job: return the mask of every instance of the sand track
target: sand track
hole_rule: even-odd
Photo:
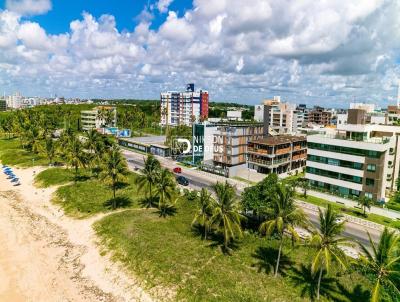
[[[10,301],[14,302],[25,301],[55,302],[62,301],[153,301],[141,287],[132,276],[128,276],[121,267],[111,261],[106,257],[100,256],[92,226],[93,222],[102,217],[102,215],[84,220],[77,220],[64,216],[62,211],[50,203],[50,198],[56,188],[42,189],[36,189],[33,184],[34,169],[16,169],[16,173],[20,178],[22,183],[20,187],[12,187],[1,172],[0,179],[0,301]]]

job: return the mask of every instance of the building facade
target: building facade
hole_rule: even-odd
[[[240,167],[245,167],[246,165],[247,145],[250,140],[255,140],[263,138],[263,123],[238,123],[240,124],[231,123],[229,124],[223,124],[218,126],[217,131],[214,135],[214,152],[213,161],[215,166],[220,166],[230,170],[234,173],[233,169]]]
[[[273,173],[280,174],[302,168],[306,165],[307,151],[307,141],[305,136],[298,136],[280,135],[278,136],[271,136],[258,140],[251,140],[248,144],[248,167],[255,170],[259,173],[268,174]]]
[[[347,197],[358,197],[362,196],[383,202],[387,200],[390,193],[396,189],[396,183],[399,173],[399,161],[400,157],[399,143],[400,127],[387,125],[368,124],[364,123],[366,111],[350,109],[347,124],[339,125],[334,133],[322,135],[320,134],[308,136],[308,151],[306,177],[312,185]]]
[[[0,111],[6,111],[7,109],[7,104],[6,100],[0,99]]]
[[[98,106],[91,110],[87,110],[81,111],[81,118],[82,130],[87,131],[93,129],[98,129],[106,127],[116,127],[117,123],[117,111],[115,107],[107,106]]]
[[[265,133],[286,134],[292,134],[297,132],[298,125],[299,125],[296,107],[294,104],[287,103],[283,103],[280,101],[280,97],[276,96],[272,99],[268,100],[264,100],[263,105],[255,105],[254,119],[259,122],[263,121],[265,126]]]
[[[198,122],[208,118],[208,112],[209,96],[208,91],[202,90],[194,91],[194,84],[188,84],[185,92],[170,91],[161,93],[160,99],[161,109],[161,119],[160,124],[163,126],[169,125],[170,126],[175,126],[182,125],[191,126],[193,122]]]
[[[324,109],[324,108],[316,106],[308,113],[308,121],[309,123],[321,125],[326,126],[330,124],[331,124],[332,116],[332,112]]]

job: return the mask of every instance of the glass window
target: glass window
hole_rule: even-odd
[[[372,199],[373,197],[372,193],[366,192],[364,194],[366,198]]]
[[[366,185],[369,186],[374,186],[374,179],[366,178]]]
[[[374,164],[368,164],[367,167],[367,171],[374,172],[376,171],[376,165]]]

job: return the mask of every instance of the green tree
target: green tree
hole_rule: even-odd
[[[303,197],[306,198],[307,198],[307,193],[310,188],[311,187],[309,181],[305,178],[303,178],[298,181],[299,188],[300,187],[303,191]]]
[[[273,198],[275,195],[278,183],[278,176],[275,174],[269,174],[269,175],[262,180],[262,181],[251,187],[245,188],[242,196],[241,202],[243,209],[247,212],[253,213],[254,216],[260,217],[265,214],[267,210],[268,210]]]
[[[279,184],[271,205],[271,210],[268,219],[261,224],[259,230],[261,233],[270,236],[275,233],[279,236],[280,241],[279,248],[275,270],[275,277],[277,277],[285,233],[289,234],[293,243],[297,242],[300,238],[295,228],[298,226],[308,227],[309,223],[307,218],[303,211],[296,206],[294,199],[294,191],[293,187],[282,184]]]
[[[49,136],[45,138],[43,150],[46,156],[49,161],[49,164],[52,164],[57,151],[57,143]]]
[[[339,264],[339,268],[343,269],[347,268],[346,257],[340,246],[349,245],[349,239],[342,236],[341,235],[344,230],[345,221],[341,221],[342,215],[341,215],[334,211],[330,204],[328,207],[324,212],[319,207],[319,226],[312,236],[310,242],[311,246],[316,249],[316,253],[312,261],[311,269],[313,276],[319,272],[317,288],[317,298],[319,301],[320,295],[320,288],[322,276],[324,271],[329,274],[333,260]]]
[[[156,185],[157,181],[158,173],[160,172],[161,166],[160,162],[151,154],[149,154],[144,162],[144,168],[140,170],[141,174],[136,179],[136,183],[140,191],[145,188],[148,189],[147,203],[147,207],[152,207],[153,203],[153,199],[152,188]]]
[[[235,190],[233,186],[226,181],[225,183],[218,182],[213,186],[216,196],[216,201],[214,205],[213,214],[211,218],[211,224],[215,224],[223,234],[224,240],[224,251],[229,253],[229,244],[231,240],[237,237],[242,235],[241,221],[243,217],[240,212],[240,205],[236,197]]]
[[[193,220],[192,225],[196,223],[203,227],[204,233],[204,238],[206,241],[207,237],[207,232],[209,231],[212,214],[213,213],[214,201],[211,196],[207,189],[203,188],[200,192],[200,196],[196,199],[198,199],[198,209]]]
[[[103,160],[102,171],[100,175],[101,179],[109,183],[112,189],[113,193],[112,208],[115,209],[116,207],[116,192],[118,183],[125,180],[125,176],[128,172],[127,164],[125,159],[121,153],[119,147],[115,144],[111,149],[107,151]]]
[[[175,192],[176,186],[175,179],[173,175],[169,170],[164,168],[165,169],[161,169],[156,178],[156,186],[158,198],[158,206],[160,213],[160,217],[166,217],[168,213],[174,206],[172,203],[173,197],[175,196]]]
[[[89,164],[93,173],[99,167],[101,160],[101,156],[104,150],[104,143],[102,139],[100,134],[94,129],[92,129],[86,132],[86,140],[84,145],[87,150],[88,150]]]
[[[363,209],[363,215],[366,216],[366,208],[370,209],[373,203],[372,199],[365,196],[358,198],[358,205],[362,207]]]
[[[79,139],[78,137],[74,136],[71,140],[67,145],[66,156],[67,161],[70,166],[74,168],[75,177],[74,178],[75,182],[77,181],[78,171],[79,167],[85,167],[86,165],[86,154],[83,149],[83,145]]]
[[[389,231],[386,227],[380,237],[378,245],[375,244],[371,238],[370,234],[368,232],[370,247],[367,247],[360,243],[360,246],[364,254],[360,257],[363,266],[367,271],[375,276],[375,284],[372,291],[371,302],[379,302],[381,296],[382,288],[392,289],[397,296],[397,302],[400,298],[400,236],[394,231]]]

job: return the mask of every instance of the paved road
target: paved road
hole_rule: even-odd
[[[371,235],[372,239],[376,242],[378,241],[380,235],[380,231],[374,228],[347,221],[344,235],[352,238],[364,244],[368,244],[369,242],[367,234],[367,230]],[[189,179],[189,186],[194,189],[198,190],[202,188],[206,188],[210,189],[217,180],[212,174],[208,174],[204,175],[197,171],[192,170],[188,168],[182,167],[182,175]],[[124,149],[123,155],[127,158],[129,167],[133,170],[136,167],[141,169],[144,165],[144,160],[145,156],[140,154],[125,150]],[[310,221],[314,224],[317,225],[319,219],[318,216],[318,212],[316,208],[308,207],[304,207],[300,204],[306,214],[310,217]],[[158,158],[163,167],[167,168],[172,170],[176,165],[176,163],[170,160],[163,158]],[[238,193],[239,195],[243,189],[238,189]]]

